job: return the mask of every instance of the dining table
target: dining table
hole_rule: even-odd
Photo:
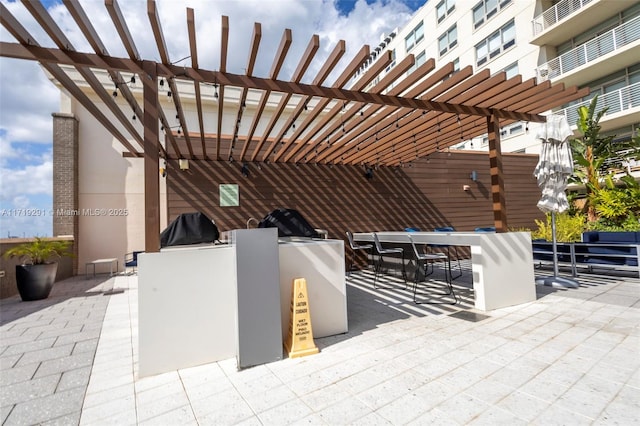
[[[474,305],[477,310],[488,311],[536,301],[536,290],[531,237],[529,232],[412,232],[390,231],[375,231],[382,244],[406,244],[410,253],[409,234],[416,244],[462,246],[469,246],[471,255],[471,269],[474,297]],[[353,234],[355,242],[373,242],[373,232],[360,232]]]

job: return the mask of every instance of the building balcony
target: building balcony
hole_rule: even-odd
[[[536,70],[536,76],[539,82],[550,79],[555,83],[562,82],[569,86],[596,79],[610,74],[612,70],[621,69],[635,64],[640,56],[640,16],[639,16],[575,48],[539,66]]]
[[[629,7],[630,3],[626,1],[594,0],[563,0],[534,18],[532,22],[533,37],[530,43],[538,46],[549,45],[557,45],[578,34]]]
[[[597,111],[608,108],[606,113],[600,121],[601,129],[605,131],[616,129],[638,123],[638,117],[640,117],[640,82],[638,82],[609,93],[598,95]],[[580,106],[589,106],[591,100],[587,100],[561,110],[556,113],[565,115],[569,123],[574,126],[579,117],[577,110]]]

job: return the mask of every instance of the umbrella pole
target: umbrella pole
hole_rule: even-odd
[[[554,211],[552,211],[551,214],[552,235],[553,257],[554,276],[557,277],[559,274],[558,262],[557,249],[556,226],[556,216]]]
[[[556,219],[555,212],[551,211],[552,227],[552,236],[553,258],[554,275],[553,276],[536,279],[536,283],[557,288],[579,288],[579,283],[575,280],[559,276],[556,231]]]

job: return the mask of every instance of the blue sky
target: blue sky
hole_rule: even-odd
[[[214,2],[210,0],[156,0],[164,30],[184,26],[186,7],[194,7],[197,19],[209,19],[212,25],[202,25],[204,34],[198,34],[199,38],[216,37],[210,32],[219,25],[219,15],[229,15],[231,27],[230,51],[243,52],[229,57],[228,71],[242,73],[250,31],[241,31],[259,21],[264,26],[260,52],[278,45],[284,28],[292,28],[295,40],[283,69],[292,73],[311,35],[318,34],[321,40],[321,51],[319,61],[332,50],[338,40],[344,39],[347,45],[346,62],[363,44],[377,45],[382,35],[404,25],[415,11],[425,3],[420,0],[227,0]],[[0,238],[13,237],[52,236],[52,118],[51,114],[60,110],[60,92],[47,78],[37,63],[0,57]],[[119,5],[128,24],[139,31],[134,34],[140,55],[146,59],[159,59],[151,31],[140,31],[140,27],[149,27],[146,11],[146,0],[121,0]],[[103,0],[81,0],[84,9],[92,19],[102,39],[113,56],[127,56],[107,15]],[[79,51],[91,51],[60,0],[42,0],[56,22],[69,37]],[[52,42],[39,28],[29,13],[19,1],[0,0],[15,17],[20,21],[41,45],[53,46]],[[177,58],[189,56],[186,32],[166,39],[172,56]],[[206,54],[202,54],[201,67],[215,69],[217,62],[209,51],[209,63]],[[0,26],[0,41],[16,42],[14,38]],[[268,69],[256,69],[256,75],[268,75]],[[268,67],[270,62],[266,55],[261,67]],[[312,68],[307,74],[318,72]]]

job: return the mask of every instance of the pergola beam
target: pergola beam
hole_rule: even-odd
[[[276,79],[281,69],[289,49],[292,42],[292,34],[290,29],[285,29],[277,52],[269,74],[271,79]],[[272,91],[263,91],[259,100],[257,109],[251,124],[249,132],[243,142],[243,147],[240,156],[240,161],[244,161],[246,153],[252,140],[254,134],[267,102]]]
[[[77,70],[109,109],[120,123],[139,144],[141,148],[144,142],[138,131],[116,103],[111,95],[107,93],[104,87],[92,71],[87,67],[76,67]],[[32,15],[58,47],[62,50],[67,50],[72,51],[76,49],[47,11],[42,3],[23,0],[24,6]],[[122,78],[116,77],[120,79],[114,81],[116,89],[126,85]],[[135,103],[132,108],[135,117]]]
[[[128,27],[116,0],[105,0],[105,5],[114,25],[127,52],[130,58],[134,60],[139,60],[140,56],[138,52]],[[106,52],[102,53],[106,55]]]
[[[398,123],[400,114],[404,117],[408,116],[406,122],[411,123],[404,126],[401,131],[408,134],[415,126],[419,125],[418,121],[422,116],[424,111],[417,111],[412,108],[403,109],[395,111],[395,116],[391,115],[394,111],[387,111],[386,114],[378,114],[387,117],[381,121],[380,117],[376,116],[371,119],[369,127],[374,127],[363,134],[359,135],[361,137],[360,148],[355,152],[356,158],[351,160],[354,162],[360,161],[359,159],[368,152],[373,151],[377,153],[384,149],[386,142],[393,143],[391,136],[385,137],[381,140],[379,138],[380,133],[386,132],[389,127]],[[411,94],[413,98],[430,99],[439,95],[449,90],[473,75],[471,67],[469,66],[464,68],[447,79],[441,80],[449,74],[438,73],[438,81],[441,83],[431,88],[426,93],[417,93],[413,90]],[[321,155],[319,159],[328,162],[334,161],[338,158],[343,158],[345,151],[349,149],[348,144],[355,139],[352,136],[341,144],[341,148],[329,156]],[[375,135],[375,140],[369,141],[370,138]]]
[[[246,75],[252,77],[262,35],[261,23],[254,23],[254,27],[251,46],[249,52],[249,57],[247,62]],[[234,127],[234,133],[232,141],[229,147],[229,156],[231,157],[236,143],[242,118],[245,108],[248,89],[242,87],[242,90]],[[245,151],[244,146],[241,152]]]
[[[419,83],[404,96],[415,97],[429,89],[450,74],[453,70],[453,63],[448,63],[431,75],[425,78],[431,72],[435,67],[435,59],[430,59],[419,67],[406,78],[400,81],[388,94],[394,96],[402,94],[420,80],[425,79]],[[347,134],[352,135],[357,131],[360,138],[365,139],[364,134],[377,124],[372,117],[381,116],[394,113],[394,108],[377,105],[368,105],[361,116],[360,122],[354,124],[353,121],[346,125]],[[314,161],[318,161],[323,158],[348,144],[353,138],[349,138],[339,139],[333,143],[331,147],[323,150],[324,154],[320,159],[317,153]],[[331,135],[335,129],[329,129],[316,138],[315,147]]]
[[[189,43],[191,60],[191,66],[196,69],[199,68],[197,48],[197,44],[195,26],[195,16],[193,8],[187,8],[187,26]],[[204,159],[207,159],[207,155],[205,143],[205,138],[204,123],[200,82],[194,81],[194,89],[200,134],[201,146]]]
[[[315,34],[311,39],[292,77],[292,82],[299,83],[309,66],[319,47],[319,37]],[[252,156],[252,160],[255,159],[261,149],[272,131],[285,108],[290,98],[293,93],[285,93],[282,97],[267,126]],[[263,156],[263,162],[267,159],[269,155],[272,151],[276,141],[273,141]]]
[[[158,77],[177,77],[194,79],[202,82],[215,83],[225,86],[245,87],[249,89],[264,90],[284,93],[290,95],[302,95],[326,98],[339,101],[356,102],[407,108],[473,115],[484,117],[491,115],[490,108],[467,105],[462,105],[426,100],[415,99],[378,94],[332,87],[315,86],[293,81],[289,82],[216,71],[197,70],[174,65],[166,66],[165,74]],[[59,54],[58,49],[39,48],[29,52],[22,46],[10,46],[14,43],[0,42],[0,50],[6,50],[2,56],[16,57],[23,59],[37,60],[41,62],[54,62],[71,65],[75,63],[80,63],[99,68],[116,69],[137,73],[141,71],[137,62],[125,59],[105,57],[101,60],[97,55],[84,53],[69,53],[67,58]],[[534,122],[545,122],[545,117],[521,111],[499,109],[493,111],[500,119],[510,119]],[[98,65],[104,60],[105,67]],[[186,68],[186,76],[180,75],[185,73]]]
[[[348,81],[351,75],[353,75],[366,59],[369,55],[369,46],[365,44],[354,57],[334,83],[334,87],[343,87]],[[317,133],[325,125],[321,119],[321,122],[316,124],[309,132],[309,136],[304,137],[299,143],[299,147],[307,146],[309,150],[321,143],[321,139],[317,138]],[[314,119],[322,112],[321,110],[329,104],[329,100],[323,99],[318,104],[312,113]],[[312,147],[307,143],[313,138],[316,140]],[[285,161],[287,161],[292,157],[287,157]],[[307,150],[303,155],[309,151]]]
[[[217,102],[218,111],[217,112],[217,127],[216,150],[215,160],[220,160],[220,155],[221,143],[220,136],[222,128],[222,123],[224,103],[224,95],[225,89],[223,85],[218,82],[215,77],[213,82],[217,94],[218,89],[219,87],[219,92]],[[229,23],[228,16],[221,16],[221,35],[220,58],[220,72],[226,72],[229,32]]]

